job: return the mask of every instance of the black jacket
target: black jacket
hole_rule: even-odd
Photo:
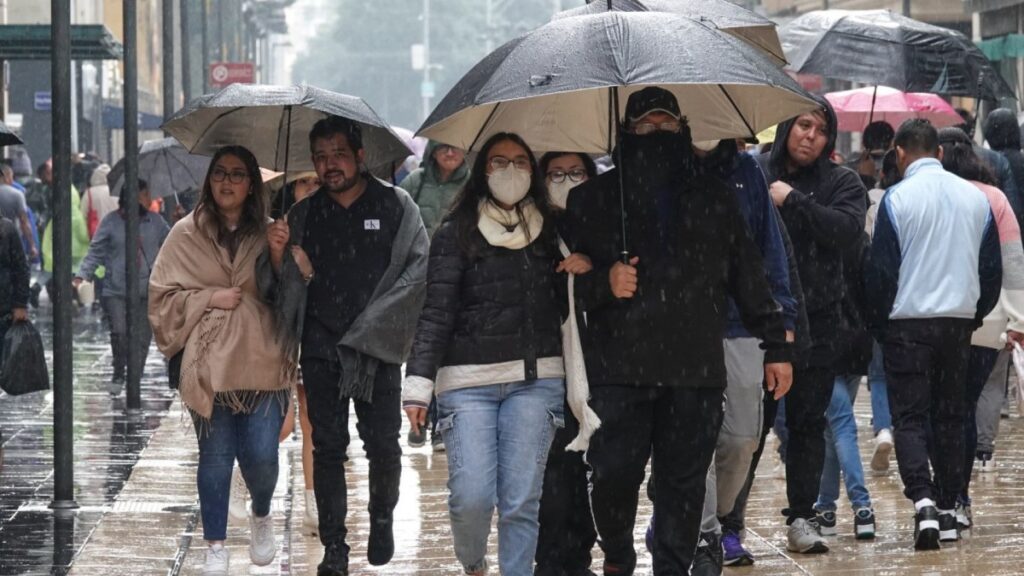
[[[1021,129],[1018,125],[1016,114],[1005,108],[995,110],[989,114],[985,121],[984,128],[984,136],[993,150],[1003,155],[1009,163],[1010,171],[1016,186],[1016,194],[1008,193],[1005,187],[1003,189],[1014,211],[1019,225],[1024,229],[1024,200],[1021,196],[1024,192],[1024,154],[1021,149]]]
[[[555,272],[560,257],[553,223],[546,222],[542,235],[525,248],[513,250],[491,246],[477,230],[473,238],[475,255],[471,258],[459,247],[455,222],[450,219],[444,222],[432,239],[428,272],[426,301],[418,323],[412,350],[406,369],[406,374],[434,380],[440,367],[474,364],[485,364],[524,360],[527,380],[537,378],[536,359],[562,356],[560,326],[567,310],[566,276]]]
[[[29,269],[18,228],[14,223],[7,219],[0,218],[0,319],[9,314],[13,308],[27,308],[29,297]]]
[[[830,132],[828,143],[817,163],[790,174],[786,168],[788,153],[786,143],[795,119],[782,123],[777,132],[776,145],[770,153],[760,155],[758,159],[769,183],[781,180],[795,188],[779,209],[794,247],[808,315],[813,319],[818,313],[836,310],[845,296],[845,282],[843,274],[843,253],[857,241],[863,231],[866,216],[867,192],[862,181],[853,170],[833,164],[829,158],[834,148],[837,131],[835,114],[828,102],[821,98],[820,102],[826,111]]]
[[[746,329],[766,342],[767,362],[788,362],[792,353],[786,341],[782,308],[774,301],[758,248],[751,238],[736,199],[720,180],[706,176],[689,176],[674,183],[671,199],[675,216],[669,219],[670,234],[656,233],[668,204],[652,198],[644,177],[624,174],[628,220],[629,255],[638,257],[638,293],[631,299],[617,300],[612,293],[608,273],[620,256],[622,241],[618,167],[573,189],[569,198],[569,217],[573,220],[574,250],[590,256],[595,270],[576,279],[576,301],[586,320],[581,332],[590,386],[615,385],[723,388],[727,384],[722,343],[727,315],[727,297],[734,297]]]

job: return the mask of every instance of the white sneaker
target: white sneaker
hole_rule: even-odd
[[[246,505],[246,497],[248,493],[246,485],[237,465],[233,470],[230,490],[229,511],[229,516],[232,520],[239,521],[245,520],[248,516],[248,511]]]
[[[256,517],[254,514],[249,516],[250,532],[250,543],[249,552],[252,563],[257,566],[266,566],[272,562],[277,552],[277,547],[273,529],[273,516],[270,514],[264,517]]]
[[[201,572],[202,576],[227,576],[229,568],[229,551],[221,544],[210,545],[207,551],[205,563]]]
[[[798,518],[789,526],[787,534],[787,549],[791,552],[806,554],[815,554],[828,552],[829,549],[826,543],[815,524],[803,518]]]
[[[883,473],[888,472],[890,464],[890,457],[894,445],[892,435],[889,429],[881,429],[875,437],[875,447],[871,462],[871,468],[874,472]]]
[[[318,536],[319,532],[319,515],[314,491],[310,490],[305,490],[305,512],[303,520],[304,534],[312,536]]]

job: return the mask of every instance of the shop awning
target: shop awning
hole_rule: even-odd
[[[51,29],[49,25],[0,25],[0,60],[51,60]],[[71,25],[71,59],[76,60],[99,60],[120,59],[123,53],[122,46],[104,25]]]
[[[1024,57],[1024,35],[1020,34],[1010,34],[977,42],[979,48],[989,60],[996,62],[1008,58],[1019,58]]]

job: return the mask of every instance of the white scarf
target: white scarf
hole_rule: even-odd
[[[485,200],[481,202],[479,212],[478,229],[490,245],[515,250],[524,248],[539,237],[543,228],[543,216],[532,201],[526,201],[520,204],[525,226],[515,210],[505,210],[491,201]]]

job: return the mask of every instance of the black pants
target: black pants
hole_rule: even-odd
[[[564,449],[578,434],[578,424],[567,404],[565,408],[565,427],[556,431],[545,470],[539,516],[540,530],[535,558],[536,562],[535,576],[577,576],[588,573],[592,560],[591,551],[597,538],[590,506],[586,465],[581,452],[568,452]]]
[[[977,405],[986,383],[994,368],[999,355],[999,350],[971,345],[966,382],[966,399],[964,425],[964,465],[963,474],[964,482],[961,492],[961,500],[969,502],[969,487],[976,455],[977,441],[977,428],[976,415]]]
[[[789,505],[787,515],[789,523],[798,518],[811,519],[815,514],[813,508],[818,495],[825,454],[824,433],[826,425],[825,413],[829,405],[836,375],[834,366],[810,366],[795,369],[792,388],[786,396],[785,409],[786,424],[789,434],[786,457],[787,493]]]
[[[895,320],[890,322],[884,345],[885,369],[888,385],[888,394],[893,421],[893,433],[899,471],[904,484],[904,494],[914,502],[927,497],[937,502],[939,509],[953,509],[963,486],[964,422],[966,383],[972,321],[959,319],[940,318],[936,319]],[[934,471],[934,483],[929,463]]]
[[[766,389],[763,399],[763,411],[764,417],[760,440],[757,450],[753,455],[746,482],[737,497],[732,511],[725,516],[719,518],[724,534],[729,532],[740,534],[745,528],[745,511],[756,473],[757,468],[765,447],[766,439],[772,428],[776,418],[779,404],[774,398],[774,394]]]
[[[319,534],[323,545],[338,544],[347,550],[345,520],[347,512],[347,488],[344,466],[349,440],[349,399],[339,395],[340,372],[336,366],[325,360],[304,357],[301,363],[309,417],[313,430],[314,486],[319,515]],[[398,503],[401,468],[401,450],[399,442],[401,419],[400,395],[401,391],[401,374],[399,365],[380,364],[376,373],[372,402],[354,401],[358,420],[357,429],[369,461],[369,511],[372,516],[391,513]]]
[[[723,416],[723,389],[657,388],[640,388],[629,386],[601,386],[592,388],[591,406],[603,422],[591,440],[586,460],[591,469],[591,502],[595,522],[607,563],[623,566],[635,565],[636,557],[633,534],[638,503],[639,489],[644,479],[646,466],[653,453],[652,474],[657,477],[659,496],[654,504],[655,526],[654,575],[659,576],[681,576],[689,573],[698,541],[704,501],[706,476],[714,451]]]

